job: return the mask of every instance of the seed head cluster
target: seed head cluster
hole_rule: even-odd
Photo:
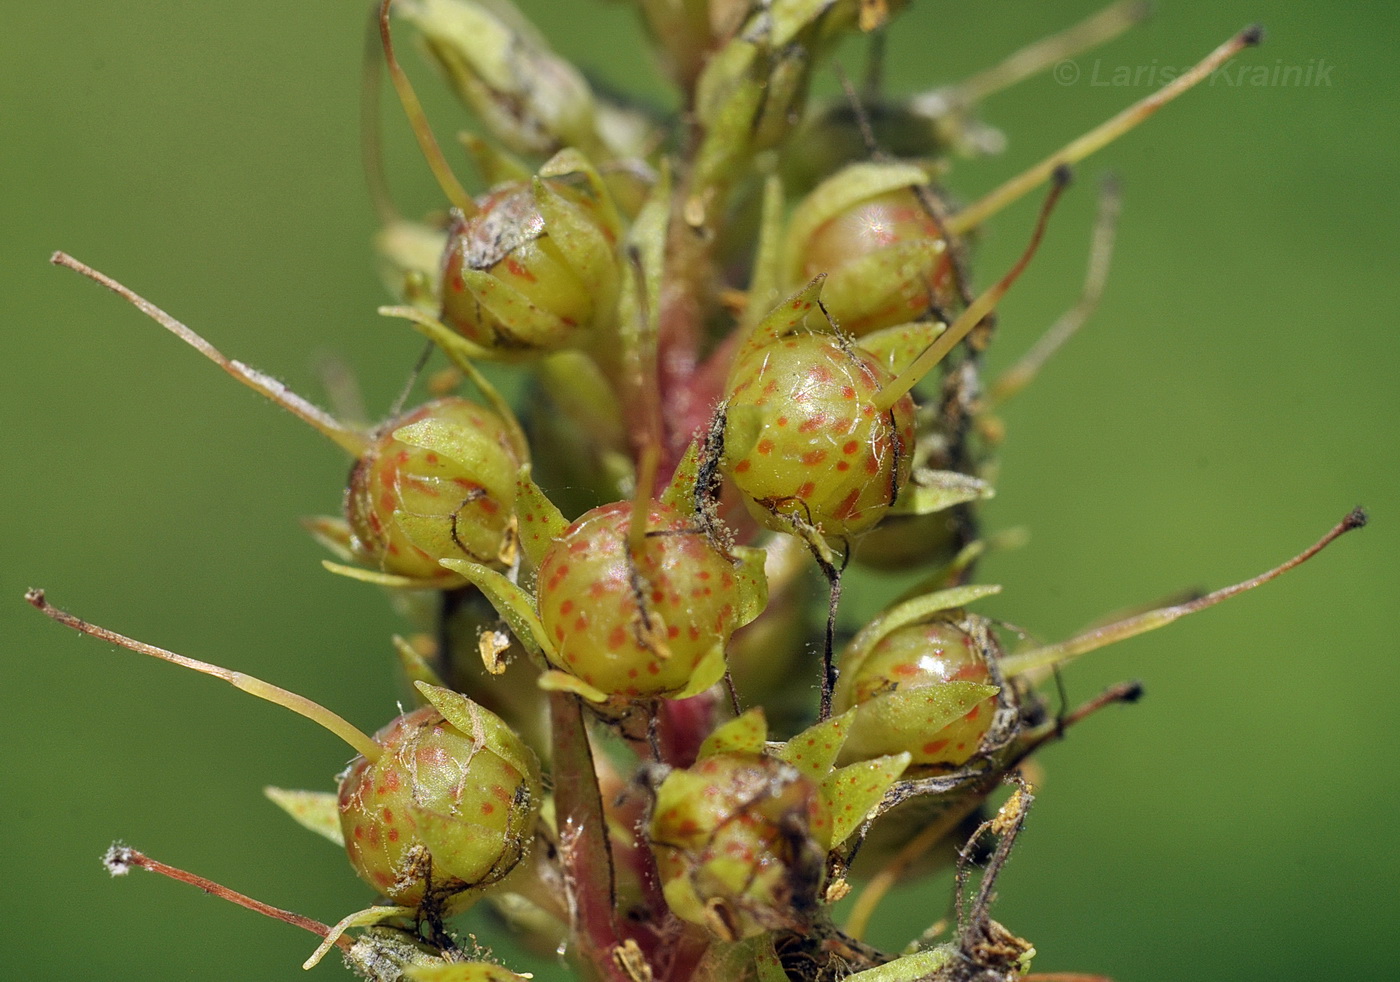
[[[1301,557],[1245,583],[1046,646],[1021,644],[972,607],[999,588],[974,582],[978,559],[990,548],[976,517],[1002,433],[980,375],[1000,300],[1035,255],[1073,165],[1259,39],[1246,30],[1169,85],[978,202],[963,205],[938,182],[952,157],[994,145],[967,90],[815,98],[811,89],[841,42],[901,45],[900,0],[631,0],[684,111],[670,118],[618,93],[595,91],[506,0],[384,0],[374,15],[390,80],[444,196],[438,213],[405,219],[381,189],[385,227],[375,243],[395,297],[382,311],[425,336],[446,367],[430,375],[424,400],[372,427],[343,422],[218,349],[132,290],[63,253],[54,260],[114,291],[239,380],[312,425],[352,458],[341,514],[306,522],[334,556],[325,566],[387,596],[406,621],[393,646],[417,699],[371,736],[322,706],[270,683],[97,628],[29,593],[29,603],[71,628],[221,679],[308,717],[341,736],[357,754],[333,788],[268,792],[299,824],[340,844],[366,889],[335,927],[283,911],[120,846],[105,859],[114,876],[137,864],[319,934],[311,965],[333,947],[358,974],[377,982],[513,982],[518,976],[462,943],[452,918],[483,902],[528,945],[567,952],[584,977],[617,982],[863,982],[1002,982],[1027,977],[1034,948],[989,917],[994,885],[1034,797],[1022,767],[1037,749],[1104,706],[1136,699],[1138,686],[1117,686],[1079,709],[1056,708],[1039,688],[1070,659],[1266,582],[1362,521],[1354,515]],[[954,866],[956,929],[926,934],[902,954],[874,949],[863,937],[890,884]],[[463,141],[482,180],[470,191],[457,180],[395,52],[394,34],[409,31],[479,124]],[[969,236],[1012,201],[1044,193],[1021,259],[999,278],[973,275]],[[1084,25],[1015,56],[1008,80],[1110,39],[1142,16],[1138,4],[1116,3]],[[860,565],[920,574],[863,626],[842,618],[846,571]],[[1035,372],[1026,366],[993,392],[1006,398]],[[1092,264],[1105,267],[1111,235],[1098,234]],[[854,892],[853,912],[838,919],[832,905]],[[513,403],[490,379],[515,376]]]

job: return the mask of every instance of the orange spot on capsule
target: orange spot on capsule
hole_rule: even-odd
[[[515,276],[524,279],[529,282],[536,282],[537,278],[527,267],[515,258],[512,257],[507,259],[506,264],[510,273]]]
[[[853,489],[841,503],[836,512],[836,517],[842,519],[849,519],[858,511],[857,507],[860,495],[860,489]]]

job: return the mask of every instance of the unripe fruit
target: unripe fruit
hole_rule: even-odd
[[[819,274],[828,274],[822,297],[826,308],[843,331],[858,337],[882,328],[925,319],[961,304],[945,232],[933,210],[937,205],[925,170],[907,163],[870,163],[854,164],[829,177],[804,198],[792,216],[787,239],[787,276],[790,282],[804,282]]]
[[[832,275],[826,292],[829,311],[844,330],[858,337],[879,329],[924,318],[933,310],[946,310],[957,302],[951,261],[937,225],[913,190],[906,188],[883,193],[858,202],[817,228],[805,245],[799,279],[808,279],[824,271]],[[878,260],[885,266],[885,280],[877,291],[871,289],[867,280],[860,304],[844,302],[841,273],[868,256]],[[896,255],[881,255],[909,244],[924,246],[917,258],[909,259]]]
[[[857,713],[843,751],[843,759],[861,759],[905,751],[912,755],[912,766],[954,767],[963,764],[976,753],[996,711],[997,697],[991,694],[972,707],[964,715],[940,727],[930,728],[923,714],[896,708],[889,698],[892,694],[962,682],[989,684],[990,676],[986,659],[974,638],[951,621],[944,618],[903,626],[887,634],[854,664],[844,664],[832,699],[837,713],[856,707]]]
[[[419,578],[430,583],[449,584],[459,577],[437,564],[442,558],[466,559],[496,568],[512,563],[517,545],[513,513],[516,474],[521,463],[512,447],[509,428],[495,413],[463,398],[447,397],[429,403],[378,428],[372,442],[353,467],[345,498],[345,513],[353,535],[351,547],[361,560],[387,573]]]
[[[339,794],[340,820],[349,860],[359,877],[398,904],[414,906],[428,894],[450,894],[493,885],[509,874],[526,855],[542,798],[538,764],[532,751],[500,719],[461,696],[448,694],[460,711],[453,713],[465,729],[448,721],[437,707],[425,706],[397,718],[373,737],[385,750],[375,763],[358,756],[341,779]]]
[[[825,850],[821,845],[829,834],[829,816],[817,784],[790,765],[755,753],[720,753],[705,758],[689,769],[672,771],[658,787],[648,834],[667,901],[675,915],[706,928],[730,942],[775,929],[803,930],[813,909],[824,870]]]
[[[601,187],[591,183],[596,174],[566,174],[503,187],[480,200],[478,211],[469,218],[455,212],[442,268],[442,320],[473,343],[503,356],[526,355],[580,345],[599,317],[607,311],[615,275],[615,217]]]
[[[791,530],[793,523],[804,523],[829,536],[856,535],[875,526],[910,476],[914,429],[914,404],[906,393],[885,412],[876,407],[875,398],[892,376],[873,358],[857,349],[848,349],[831,335],[797,333],[760,347],[743,356],[733,369],[724,436],[724,465],[757,519],[772,529]]]
[[[651,502],[640,548],[628,547],[634,504],[619,502],[595,508],[570,525],[545,554],[537,573],[539,614],[547,636],[555,649],[550,658],[556,667],[608,695],[635,697],[675,695],[695,685],[697,670],[711,675],[703,684],[713,684],[723,672],[722,651],[732,632],[740,626],[745,606],[734,566],[686,515],[661,502]]]

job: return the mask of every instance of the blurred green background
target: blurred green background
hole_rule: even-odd
[[[1094,720],[1042,756],[1049,776],[1001,888],[996,916],[1040,947],[1039,970],[1102,972],[1123,982],[1380,978],[1392,974],[1397,849],[1397,503],[1397,212],[1400,9],[1377,4],[1178,0],[1128,36],[1064,70],[992,98],[983,114],[1011,138],[1003,157],[957,164],[949,183],[968,200],[1149,90],[1091,84],[1121,66],[1184,66],[1249,21],[1264,18],[1271,34],[1246,64],[1328,68],[1315,86],[1204,86],[1083,167],[1036,263],[1005,304],[997,358],[1006,365],[1078,294],[1098,174],[1112,167],[1126,191],[1116,266],[1101,313],[1005,415],[1010,431],[991,524],[1030,528],[1030,545],[983,566],[1007,591],[986,609],[1049,639],[1065,636],[1109,610],[1243,578],[1296,552],[1358,502],[1371,506],[1374,525],[1267,589],[1080,662],[1067,675],[1076,701],[1125,676],[1146,681],[1145,701]],[[356,120],[364,5],[322,0],[212,4],[88,2],[10,5],[0,46],[0,160],[5,232],[0,238],[5,557],[0,573],[4,704],[17,736],[0,762],[1,878],[11,909],[0,927],[0,976],[16,979],[298,979],[311,937],[149,875],[111,882],[97,860],[114,837],[280,906],[331,922],[371,899],[330,845],[297,829],[260,796],[263,783],[328,788],[346,749],[316,727],[207,679],[72,636],[22,605],[24,587],[45,586],[54,602],[137,637],[277,681],[373,730],[396,712],[389,609],[369,588],[325,574],[296,517],[336,509],[346,461],[326,441],[233,383],[113,296],[45,261],[59,247],[122,279],[238,357],[321,399],[315,359],[336,352],[361,376],[373,412],[389,405],[418,347],[408,331],[372,313],[383,299],[366,243],[374,225],[359,170]],[[959,78],[1097,8],[1095,0],[916,4],[890,41],[890,86],[906,90]],[[564,53],[617,84],[655,88],[626,4],[525,3]],[[404,129],[389,112],[390,163],[397,192],[410,212],[436,200]],[[978,259],[985,284],[1020,251],[1035,209],[1026,202],[995,220]],[[943,888],[890,902],[877,941],[895,945],[942,913]],[[410,56],[440,131],[461,119]]]

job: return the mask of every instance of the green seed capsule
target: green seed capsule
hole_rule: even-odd
[[[791,765],[754,753],[722,753],[707,757],[689,769],[672,771],[658,787],[648,834],[667,902],[677,917],[706,927],[728,942],[777,929],[802,930],[807,926],[823,873],[825,851],[820,845],[829,833],[829,817],[818,786]]]
[[[521,463],[512,448],[508,426],[493,412],[464,399],[452,397],[436,400],[379,427],[369,448],[354,465],[345,499],[345,513],[353,535],[351,546],[361,560],[385,572],[422,579],[430,585],[460,582],[456,574],[437,565],[442,558],[464,559],[494,567],[510,565],[516,550],[514,507],[516,473]]]
[[[940,225],[930,212],[931,192],[916,193],[915,188],[927,184],[927,175],[913,165],[865,163],[846,168],[814,189],[794,213],[788,244],[790,267],[788,273],[793,282],[806,281],[821,273],[828,274],[822,298],[830,314],[844,331],[858,337],[880,329],[927,318],[931,312],[951,310],[958,305],[952,262]]]
[[[434,690],[453,713],[453,722],[431,704],[399,717],[373,737],[385,750],[377,763],[358,756],[340,780],[339,801],[340,824],[351,865],[361,878],[398,904],[419,905],[428,891],[451,894],[490,886],[506,877],[527,853],[542,796],[538,764],[532,751],[499,718],[449,690]]]
[[[856,706],[858,711],[842,754],[846,759],[860,759],[908,751],[914,765],[953,767],[963,764],[978,751],[982,738],[992,723],[997,704],[995,693],[988,696],[945,725],[929,727],[927,707],[890,698],[893,694],[932,689],[952,683],[988,684],[990,677],[986,660],[973,638],[947,619],[903,626],[887,634],[855,665],[844,665],[833,696],[834,709],[838,714]]]
[[[875,526],[910,476],[914,409],[911,397],[904,395],[886,412],[878,411],[873,400],[892,375],[866,353],[843,347],[834,336],[813,333],[791,335],[749,352],[733,369],[724,436],[724,465],[757,519],[768,527],[789,531],[793,521],[810,524],[828,536],[854,536]]]
[[[671,696],[717,681],[723,670],[723,647],[744,617],[745,605],[736,568],[683,513],[656,501],[651,504],[640,549],[630,550],[628,541],[634,505],[621,502],[592,509],[570,526],[545,554],[538,571],[538,605],[542,624],[555,649],[550,658],[554,666],[606,694],[626,697]]]
[[[480,200],[478,212],[469,219],[455,212],[442,267],[442,320],[467,339],[503,357],[525,356],[582,345],[601,318],[609,317],[617,278],[615,247],[619,237],[616,212],[597,173],[579,154],[565,151],[545,166],[546,177],[501,188]]]

